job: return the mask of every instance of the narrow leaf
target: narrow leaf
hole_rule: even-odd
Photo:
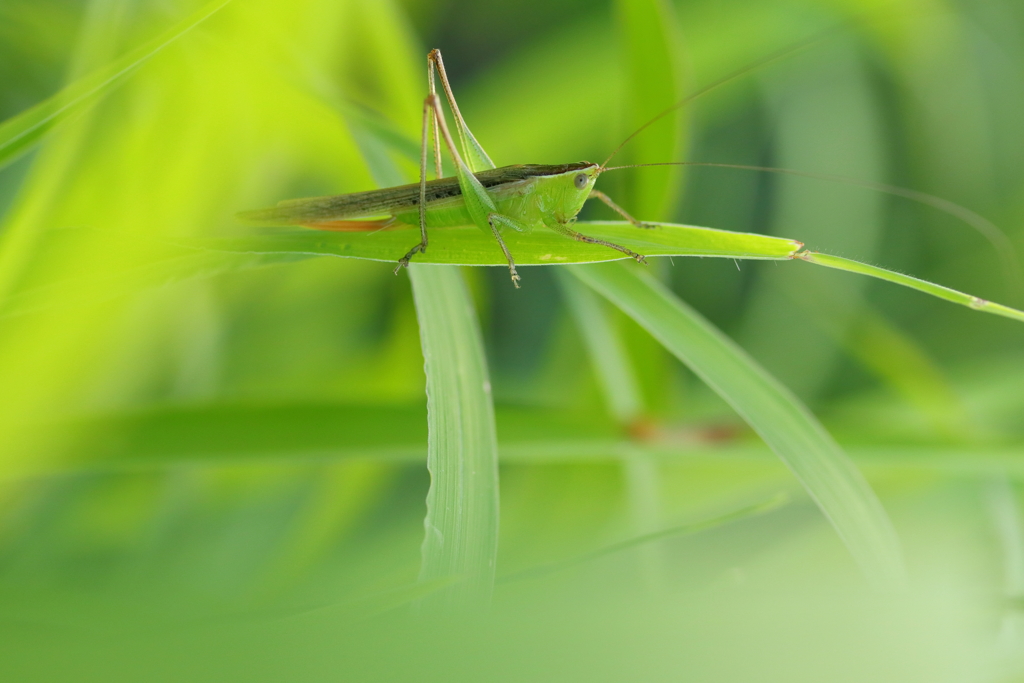
[[[893,587],[902,583],[904,572],[898,539],[882,506],[862,476],[819,422],[793,395],[753,361],[739,346],[711,325],[650,275],[638,274],[618,263],[585,267],[573,266],[571,272],[628,314],[690,368],[734,408],[790,468],[832,524],[869,580],[877,586]]]
[[[1024,312],[923,280],[845,258],[803,250],[796,257],[810,263],[869,276],[908,287],[954,303],[970,307],[970,308],[1017,320],[1024,321]]]
[[[152,469],[184,464],[219,467],[265,463],[288,465],[318,460],[365,459],[400,462],[422,463],[427,443],[426,412],[424,406],[368,405],[310,402],[169,404],[52,422],[44,428],[68,437],[46,457],[19,471],[23,475],[38,476],[66,471]],[[496,414],[502,461],[534,464],[607,463],[645,457],[668,461],[737,466],[748,464],[760,467],[771,453],[761,445],[746,440],[721,442],[705,439],[699,426],[686,436],[673,433],[638,441],[628,440],[622,430],[596,412],[498,406]],[[1017,479],[1024,477],[1023,444],[1011,436],[997,447],[938,447],[931,441],[915,442],[909,433],[899,447],[850,446],[857,461],[874,469],[893,468],[971,477],[1004,472]]]
[[[631,248],[647,256],[701,256],[752,259],[790,259],[804,246],[796,240],[667,223],[651,230],[641,230],[623,221],[578,222],[575,227],[581,232]],[[192,245],[229,252],[329,255],[395,262],[419,241],[418,227],[370,232],[332,232],[309,230],[274,230],[239,238],[197,241]],[[550,230],[535,230],[529,233],[508,232],[502,236],[518,265],[546,265],[566,263],[591,263],[625,258],[622,253],[603,246],[570,240]],[[423,254],[417,254],[413,262],[422,264],[507,265],[506,260],[492,235],[484,233],[474,226],[431,230],[429,249]]]
[[[445,606],[477,606],[488,601],[493,587],[498,535],[499,500],[498,483],[498,452],[490,384],[477,318],[462,275],[456,268],[416,265],[409,268],[420,331],[427,381],[428,435],[427,463],[431,476],[422,553],[421,582],[457,576],[463,580],[439,592],[438,597]]]

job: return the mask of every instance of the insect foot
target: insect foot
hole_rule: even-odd
[[[399,259],[398,264],[394,270],[394,274],[398,275],[399,271],[404,267],[408,267],[411,259],[416,253],[425,253],[426,247],[425,243],[421,242],[412,248],[406,255]]]
[[[645,256],[629,249],[621,246],[608,243],[604,243],[608,246],[610,246],[635,259],[639,264],[648,265]]]

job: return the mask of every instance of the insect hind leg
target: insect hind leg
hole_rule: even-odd
[[[430,92],[424,102],[420,167],[420,182],[418,204],[421,241],[411,249],[399,260],[394,272],[396,276],[402,267],[408,267],[411,258],[418,253],[424,253],[428,245],[426,210],[426,186],[427,160],[431,127],[434,132],[434,155],[437,178],[441,176],[441,161],[438,149],[438,121],[436,109],[436,96],[433,76],[432,63],[428,56],[428,77]]]
[[[593,244],[601,245],[618,251],[627,255],[634,259],[639,263],[647,265],[646,257],[625,247],[603,240],[585,235],[573,229],[567,223],[556,223],[550,226],[565,236],[575,240]]]

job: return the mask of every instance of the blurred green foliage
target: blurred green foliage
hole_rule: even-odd
[[[392,161],[396,177],[415,170],[380,131],[418,135],[427,47],[442,48],[466,120],[497,164],[601,160],[653,106],[635,101],[619,11],[609,3],[440,0],[237,0],[159,55],[0,174],[0,622],[3,680],[962,680],[1015,680],[1024,675],[1019,600],[1024,593],[1024,548],[1018,482],[1024,474],[1024,327],[881,283],[799,265],[667,258],[651,269],[808,403],[862,467],[890,514],[905,546],[912,586],[899,597],[869,594],[836,536],[790,474],[726,406],[634,323],[611,313],[637,377],[644,418],[629,426],[615,422],[551,269],[523,267],[524,289],[512,291],[504,268],[466,269],[487,345],[501,453],[501,531],[494,607],[486,618],[437,620],[409,606],[439,585],[417,583],[427,487],[423,359],[407,276],[383,263],[327,258],[219,271],[199,265],[183,275],[160,265],[189,255],[186,239],[245,235],[232,215],[285,198],[360,190],[397,181],[379,171]],[[1024,254],[1024,6],[1015,0],[694,0],[661,5],[678,33],[678,92],[688,92],[779,49],[837,25],[810,49],[744,76],[701,98],[660,135],[679,136],[670,146],[631,148],[629,161],[692,160],[781,166],[907,186],[968,206],[1000,225]],[[813,248],[875,263],[1019,307],[1024,300],[1002,274],[999,254],[970,228],[929,208],[844,184],[695,167],[679,174],[629,170],[606,189],[650,218],[796,238]],[[7,119],[165,30],[200,6],[193,2],[6,0],[0,5],[0,117]],[[746,509],[787,492],[788,505],[726,524],[599,554],[615,543]],[[520,572],[565,561],[562,571],[512,580]]]

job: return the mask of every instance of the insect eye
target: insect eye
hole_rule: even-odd
[[[577,189],[581,189],[585,188],[588,182],[588,179],[586,175],[581,173],[576,176],[574,180],[574,183]]]

